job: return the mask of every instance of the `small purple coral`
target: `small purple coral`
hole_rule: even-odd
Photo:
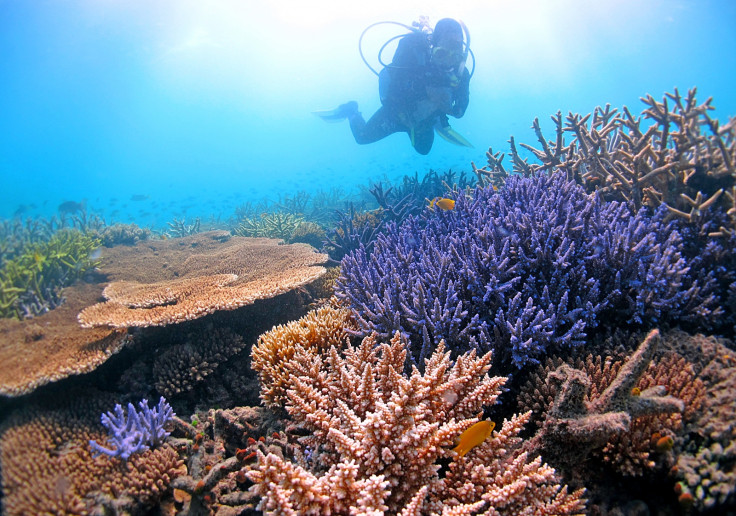
[[[111,449],[107,448],[90,439],[90,446],[96,455],[102,454],[127,460],[132,454],[144,451],[150,447],[156,447],[170,434],[164,428],[165,424],[174,416],[173,410],[162,396],[157,406],[153,408],[149,408],[147,399],[143,399],[139,404],[141,411],[137,412],[133,404],[128,402],[127,417],[120,403],[116,405],[113,412],[109,412],[101,414],[101,422],[109,431],[109,443],[114,447]]]

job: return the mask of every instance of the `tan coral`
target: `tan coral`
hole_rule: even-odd
[[[261,387],[261,398],[266,405],[274,406],[282,406],[287,388],[290,388],[291,372],[286,363],[293,357],[299,347],[327,351],[333,346],[340,348],[345,345],[350,329],[357,329],[348,309],[339,307],[333,303],[311,311],[299,320],[277,326],[260,336],[257,344],[253,347],[251,357],[252,368],[258,373]]]
[[[413,367],[409,376],[404,375],[407,353],[406,343],[397,334],[388,345],[378,343],[375,336],[366,337],[359,347],[347,347],[342,355],[333,347],[327,355],[301,348],[288,365],[296,379],[288,392],[287,409],[295,421],[312,433],[300,442],[310,453],[314,471],[287,461],[273,454],[259,453],[259,464],[247,474],[255,483],[252,490],[262,497],[260,508],[272,514],[347,514],[350,507],[362,514],[469,514],[482,509],[484,514],[581,514],[584,508],[581,490],[571,493],[558,484],[553,469],[538,460],[529,460],[521,449],[518,435],[530,415],[518,416],[504,423],[501,430],[462,457],[450,450],[458,436],[477,421],[478,410],[495,402],[506,379],[488,376],[491,354],[478,357],[474,352],[459,356],[453,364],[442,343],[427,361],[423,373]],[[455,462],[450,475],[440,479],[438,458],[450,458]]]
[[[325,268],[317,265],[326,261],[327,257],[305,244],[284,245],[278,240],[259,238],[230,237],[226,232],[215,231],[158,242],[142,242],[134,247],[103,251],[102,271],[114,280],[103,293],[107,300],[82,310],[78,318],[83,327],[108,326],[121,328],[135,326],[161,326],[195,319],[220,310],[231,310],[254,303],[258,299],[270,298],[311,282],[325,273]]]
[[[79,327],[76,317],[80,309],[98,299],[102,290],[101,286],[80,283],[62,290],[66,302],[56,309],[32,319],[21,321],[5,319],[0,322],[0,395],[14,397],[26,394],[41,386],[74,375],[87,373],[95,369],[124,347],[128,340],[127,332],[105,328],[84,329]]]
[[[55,402],[54,409],[33,405],[16,412],[0,428],[0,464],[2,475],[3,506],[7,515],[48,514],[84,514],[110,512],[120,514],[154,504],[166,491],[171,480],[182,472],[182,464],[175,450],[167,445],[133,456],[127,463],[102,455],[93,458],[89,446],[89,440],[105,441],[106,434],[99,422],[100,413],[109,408],[113,401],[105,395],[75,393],[62,402]]]
[[[572,413],[578,408],[585,406],[587,412],[581,412],[578,419],[590,422],[588,426],[580,424],[577,435],[560,441],[562,454],[572,458],[573,463],[582,457],[569,452],[569,438],[577,443],[575,450],[593,453],[625,475],[638,476],[656,466],[655,458],[666,466],[665,455],[656,451],[653,440],[654,435],[674,437],[683,431],[683,419],[691,419],[701,406],[705,396],[705,385],[696,376],[693,365],[676,353],[670,352],[659,358],[653,358],[656,349],[651,345],[645,354],[643,344],[628,362],[590,356],[566,365],[560,359],[548,361],[547,366],[539,371],[522,390],[519,399],[521,407],[532,410],[538,417],[544,415],[546,419],[536,421],[542,429],[536,440],[546,443],[546,450],[550,452],[556,440],[544,437],[545,431],[554,434],[553,419],[555,402],[560,405],[561,390],[565,383],[559,383],[560,371],[568,371],[565,382],[579,375],[582,382],[588,383],[583,399],[570,405],[565,411]],[[620,385],[618,402],[611,403],[611,386]],[[651,332],[645,343],[659,341],[659,333]],[[683,411],[677,410],[677,403],[682,403]],[[631,370],[647,367],[640,373]],[[640,409],[630,410],[637,405],[641,405]],[[589,438],[588,447],[582,443]],[[632,368],[637,360],[640,366]]]

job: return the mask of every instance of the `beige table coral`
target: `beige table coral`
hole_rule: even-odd
[[[81,311],[78,318],[83,327],[107,326],[116,328],[154,326],[162,326],[198,318],[219,310],[231,310],[253,303],[257,300],[271,298],[311,282],[324,274],[327,269],[318,265],[326,262],[327,256],[319,253],[307,244],[284,244],[278,239],[232,237],[225,231],[214,231],[181,238],[158,241],[146,241],[129,248],[116,248],[103,257],[102,271],[113,281],[105,288],[103,295],[107,301],[93,305]]]

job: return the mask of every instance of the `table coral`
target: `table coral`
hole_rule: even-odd
[[[362,337],[374,331],[385,339],[397,331],[410,340],[413,362],[419,366],[443,338],[454,352],[494,349],[501,364],[513,363],[517,368],[536,363],[551,350],[567,349],[584,343],[589,330],[600,324],[635,324],[648,327],[663,321],[690,320],[695,324],[722,316],[713,292],[716,279],[708,275],[705,283],[694,281],[682,250],[682,240],[673,223],[664,221],[664,210],[650,216],[641,211],[633,215],[625,204],[614,202],[606,203],[558,173],[527,178],[511,177],[498,192],[488,186],[458,197],[454,211],[432,212],[406,220],[401,226],[391,225],[377,238],[372,254],[361,248],[342,259],[342,272],[337,284],[337,295],[354,309]]]
[[[553,469],[528,457],[521,449],[518,434],[529,417],[528,413],[504,422],[490,438],[461,457],[451,450],[458,435],[478,421],[476,415],[482,407],[495,403],[506,378],[488,376],[491,354],[477,356],[475,352],[459,356],[453,364],[442,343],[427,360],[423,373],[414,367],[408,376],[403,375],[407,359],[407,344],[397,333],[389,343],[379,343],[375,335],[366,337],[358,347],[347,348],[342,355],[333,347],[327,356],[302,348],[288,364],[295,378],[287,398],[287,409],[294,420],[313,433],[299,440],[310,458],[299,466],[272,454],[259,453],[259,463],[247,476],[256,483],[251,490],[263,497],[259,508],[270,513],[346,514],[353,508],[364,513],[411,514],[466,514],[483,509],[485,514],[581,514],[584,507],[581,490],[571,493],[558,484]],[[445,457],[455,461],[446,477],[440,479],[438,459]]]
[[[310,282],[325,273],[325,268],[317,265],[326,261],[327,256],[317,253],[310,246],[303,244],[280,245],[279,240],[232,237],[227,233],[214,231],[160,242],[141,242],[135,246],[116,250],[103,250],[102,272],[110,272],[113,281],[103,293],[107,300],[82,310],[78,317],[83,327],[103,326],[120,327],[145,326],[162,326],[198,318],[219,310],[231,310],[253,303],[259,299],[271,298]]]
[[[98,300],[102,286],[79,283],[62,291],[67,301],[56,309],[32,319],[21,321],[10,319],[0,320],[0,371],[0,395],[14,397],[30,393],[39,387],[72,376],[91,372],[117,353],[129,342],[130,338],[126,331],[106,328],[81,329],[76,318],[79,310]]]

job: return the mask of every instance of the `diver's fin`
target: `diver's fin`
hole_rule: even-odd
[[[347,118],[353,114],[358,112],[358,104],[354,101],[350,101],[337,107],[337,108],[331,110],[313,111],[312,113],[327,122],[333,123],[334,122],[338,122]]]
[[[473,149],[473,145],[466,139],[461,135],[454,130],[448,125],[444,126],[436,125],[435,130],[442,138],[451,143],[460,146],[468,147]]]

